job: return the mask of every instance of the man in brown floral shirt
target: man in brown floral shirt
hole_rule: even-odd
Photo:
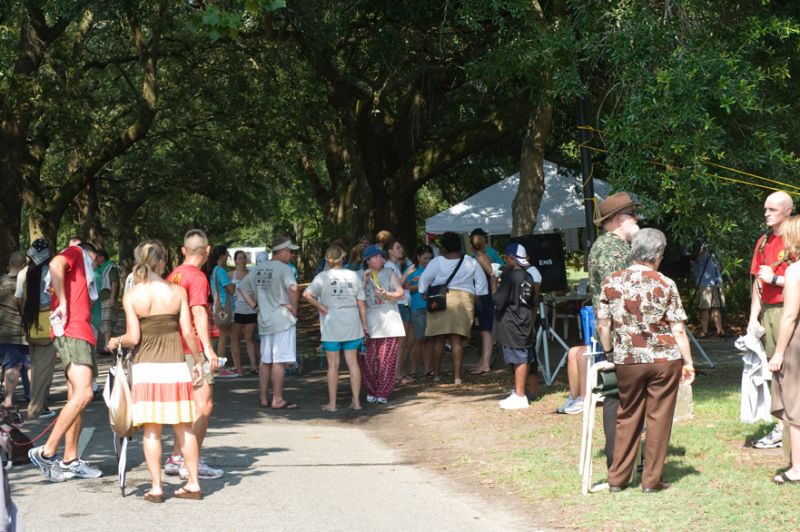
[[[675,282],[657,271],[667,242],[664,233],[655,229],[641,229],[631,240],[631,266],[608,275],[601,289],[597,311],[597,330],[604,349],[616,366],[620,402],[618,410],[613,458],[608,477],[611,492],[623,490],[630,479],[644,422],[648,419],[642,489],[646,493],[660,491],[669,487],[662,478],[680,381],[691,382],[694,377],[689,341],[683,323],[686,318]]]

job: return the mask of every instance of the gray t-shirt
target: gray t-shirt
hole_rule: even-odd
[[[257,265],[241,283],[239,289],[257,299],[258,307],[258,323],[260,335],[273,334],[286,330],[295,325],[296,318],[289,309],[289,288],[297,284],[291,269],[281,261],[275,260],[270,260],[263,264]]]
[[[356,272],[339,268],[335,268],[319,272],[306,290],[316,297],[319,302],[327,307],[328,311],[327,316],[320,316],[321,341],[342,342],[355,340],[363,336],[357,301],[365,301],[365,295],[363,286]]]

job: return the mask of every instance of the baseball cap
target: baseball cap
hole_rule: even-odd
[[[276,235],[272,242],[271,247],[273,253],[280,250],[285,249],[296,250],[300,247],[294,244],[293,244],[290,238],[282,235]]]
[[[470,237],[477,235],[486,236],[488,236],[488,233],[481,228],[476,228],[470,233]]]
[[[513,257],[519,266],[526,268],[530,266],[529,262],[527,258],[527,253],[525,249],[522,245],[515,243],[511,243],[506,246],[504,253],[507,256]]]

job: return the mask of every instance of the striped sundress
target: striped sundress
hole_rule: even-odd
[[[184,357],[179,329],[178,315],[164,315],[140,317],[141,339],[134,358],[132,369],[132,392],[134,425],[141,425],[147,423],[167,424],[192,423],[195,419],[195,410],[191,375]]]

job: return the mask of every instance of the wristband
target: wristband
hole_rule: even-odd
[[[776,275],[774,275],[772,279],[771,284],[772,284],[777,286],[778,282],[778,276]]]

